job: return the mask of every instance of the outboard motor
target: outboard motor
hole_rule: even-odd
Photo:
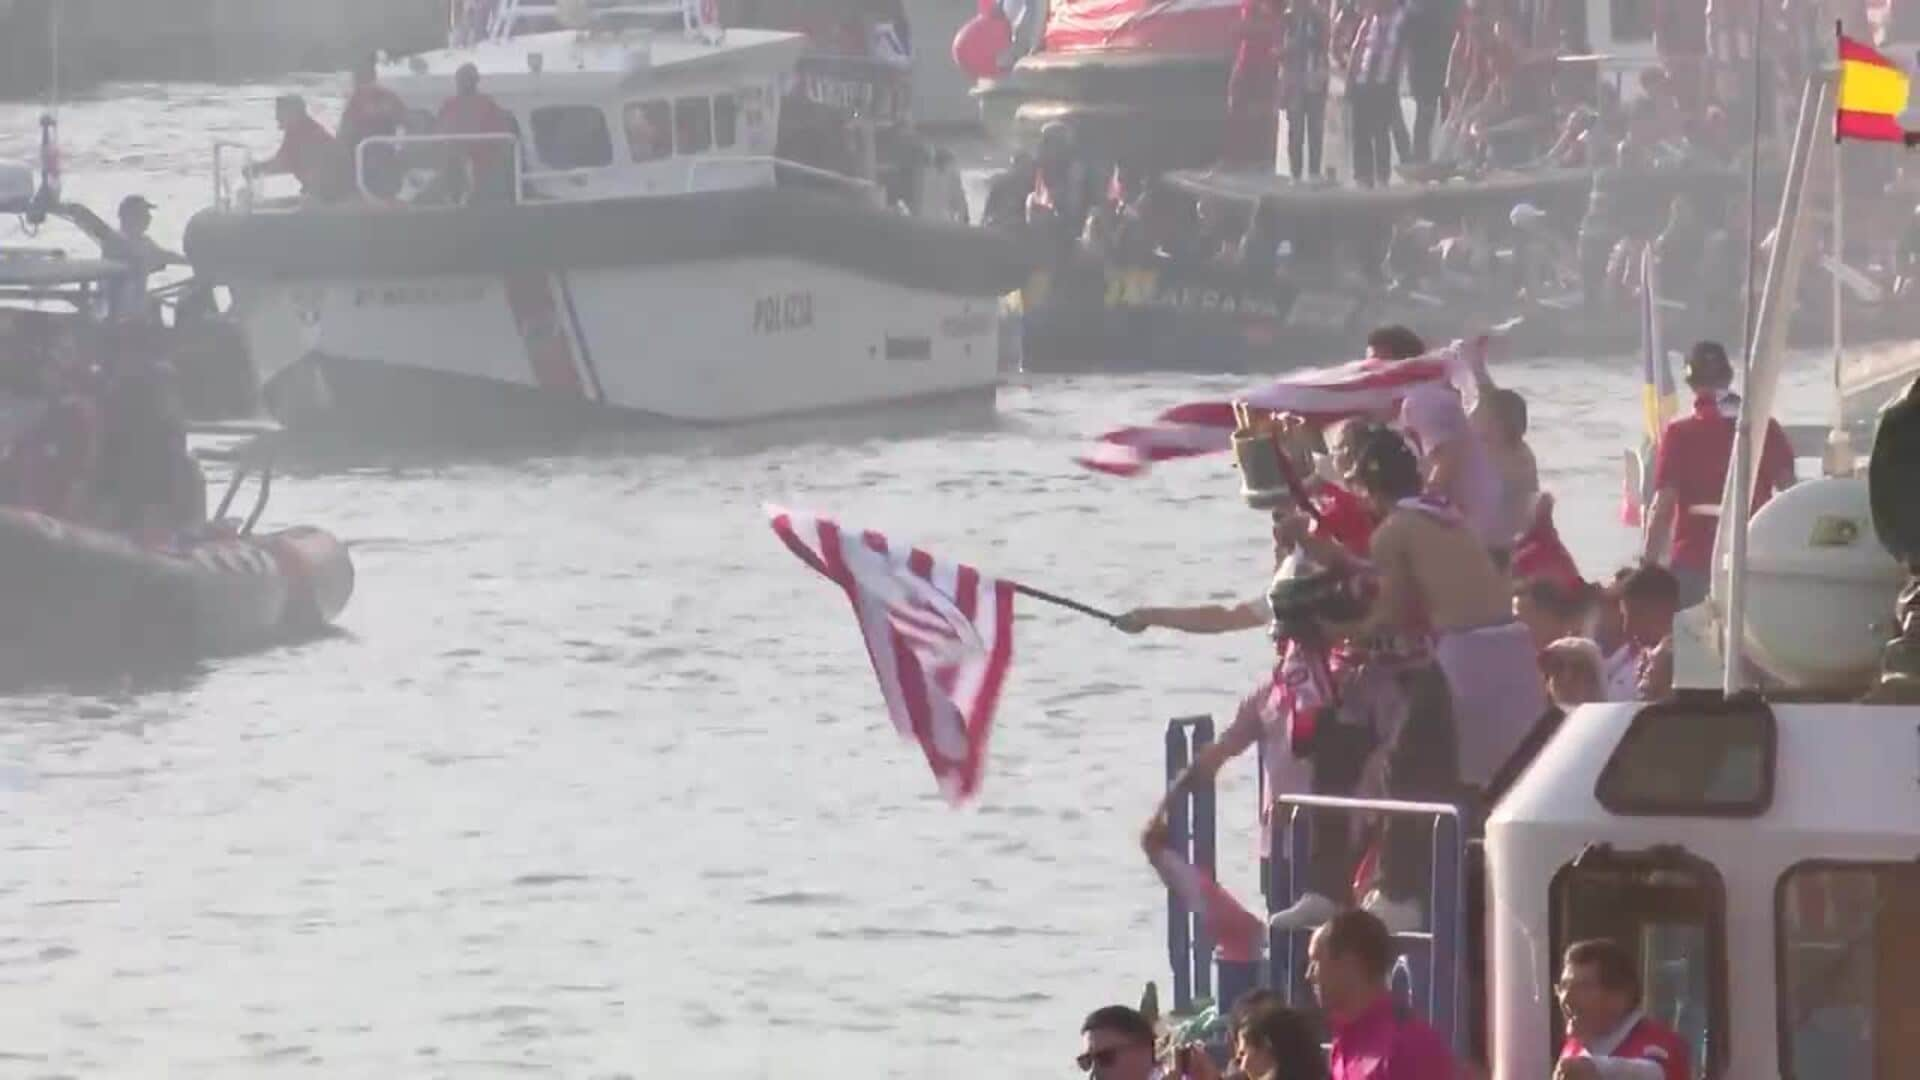
[[[1880,682],[1867,696],[1870,703],[1920,704],[1920,482],[1920,388],[1920,380],[1915,381],[1901,400],[1884,411],[1875,436],[1868,469],[1869,497],[1874,530],[1881,545],[1906,568],[1907,579],[1897,601],[1898,635],[1886,645],[1882,658]]]

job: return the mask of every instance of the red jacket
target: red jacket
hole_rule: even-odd
[[[1624,1035],[1618,1036],[1616,1045],[1609,1048],[1600,1044],[1612,1039],[1597,1041],[1595,1049],[1607,1049],[1608,1053],[1593,1053],[1575,1036],[1569,1035],[1563,1046],[1560,1056],[1561,1060],[1584,1056],[1606,1059],[1621,1059],[1650,1062],[1659,1065],[1665,1080],[1687,1080],[1691,1077],[1688,1048],[1677,1034],[1659,1022],[1642,1014],[1637,1014],[1630,1019]]]

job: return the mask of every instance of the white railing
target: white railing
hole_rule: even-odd
[[[392,146],[398,153],[408,147],[432,145],[469,145],[504,144],[508,146],[512,169],[514,203],[521,202],[524,194],[520,143],[517,136],[507,133],[482,134],[443,134],[372,136],[365,139],[355,148],[354,163],[355,187],[362,198],[370,202],[385,201],[366,187],[366,160],[370,146]],[[403,161],[401,165],[403,173],[407,170]],[[474,177],[475,186],[480,181]]]
[[[769,167],[775,178],[780,170],[787,170],[842,186],[880,203],[884,204],[884,192],[880,185],[873,181],[794,161],[765,155],[703,157],[692,160],[687,171],[686,192],[703,190],[695,181],[702,171],[742,165],[764,165]]]

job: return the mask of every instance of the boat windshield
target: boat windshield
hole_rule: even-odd
[[[1691,1077],[1716,1077],[1724,1069],[1726,1032],[1725,901],[1721,876],[1711,864],[1676,849],[1627,854],[1599,848],[1585,853],[1554,876],[1550,894],[1554,956],[1561,956],[1573,943],[1601,939],[1617,942],[1634,956],[1642,987],[1642,1007],[1646,1014],[1677,1032],[1690,1049]],[[1551,1001],[1555,1051],[1566,1033],[1565,1019]]]
[[[1920,941],[1910,931],[1920,917],[1920,866],[1913,863],[1817,863],[1796,865],[1783,876],[1775,896],[1779,957],[1779,1029],[1782,1077],[1801,1080],[1842,1076],[1881,1080],[1912,1074],[1912,1061],[1920,1052]]]

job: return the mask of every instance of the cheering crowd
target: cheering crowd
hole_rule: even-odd
[[[1661,699],[1672,692],[1674,617],[1704,597],[1738,402],[1726,353],[1713,341],[1696,344],[1686,362],[1694,408],[1668,426],[1659,444],[1643,558],[1599,583],[1586,581],[1557,535],[1526,434],[1525,398],[1493,382],[1485,341],[1432,350],[1403,327],[1382,327],[1368,336],[1367,359],[1313,385],[1311,394],[1283,389],[1262,408],[1236,407],[1233,440],[1250,477],[1248,444],[1279,458],[1287,493],[1269,513],[1277,572],[1266,591],[1242,604],[1137,608],[1119,617],[1120,629],[1218,633],[1269,627],[1277,649],[1271,670],[1242,701],[1232,724],[1175,779],[1144,833],[1143,846],[1170,888],[1191,891],[1164,855],[1168,815],[1177,800],[1252,746],[1263,748],[1263,798],[1301,792],[1489,808],[1573,708],[1590,702]],[[1340,1040],[1427,1040],[1413,1021],[1380,1017],[1387,966],[1378,941],[1426,929],[1432,854],[1424,826],[1402,816],[1377,824],[1326,812],[1309,817],[1309,853],[1298,900],[1269,918],[1276,931],[1315,931],[1312,980],[1335,1028],[1334,1077],[1383,1074],[1341,1071]],[[1603,1027],[1575,1024],[1569,1060],[1619,1052],[1610,1034],[1634,1011],[1638,979],[1610,942],[1592,942],[1570,951],[1560,993],[1572,1017],[1577,984],[1619,993],[1622,1004]],[[1151,435],[1137,429],[1109,436],[1105,458],[1086,463],[1127,476],[1158,457]],[[1791,452],[1777,424],[1765,436],[1755,506],[1794,480]],[[1274,1052],[1288,1026],[1254,1007],[1235,1030]],[[1223,949],[1256,950],[1266,928],[1217,927]],[[1303,1065],[1262,1072],[1258,1056],[1246,1076],[1320,1076]],[[1560,1077],[1670,1074],[1590,1071],[1576,1060]],[[1451,1076],[1410,1067],[1392,1077]],[[1174,410],[1174,421],[1192,428],[1198,414]],[[1265,807],[1261,855],[1273,849]],[[1644,1046],[1677,1047],[1668,1032]]]
[[[1654,156],[1710,154],[1736,131],[1751,131],[1755,108],[1764,134],[1777,131],[1779,109],[1826,54],[1832,11],[1809,0],[1689,0],[1615,12],[1614,38],[1651,34],[1659,62],[1643,74],[1630,105],[1595,76],[1585,0],[1333,0],[1245,0],[1230,85],[1226,163],[1265,167],[1275,160],[1276,116],[1286,117],[1290,171],[1295,178],[1324,176],[1321,146],[1334,71],[1342,72],[1354,182],[1366,187],[1389,182],[1396,157],[1410,176],[1421,178],[1533,164],[1651,164]],[[1866,4],[1851,0],[1838,13],[1860,33],[1868,26]],[[1759,41],[1765,67],[1756,80],[1753,58]],[[1415,110],[1410,127],[1403,109],[1403,91]]]

